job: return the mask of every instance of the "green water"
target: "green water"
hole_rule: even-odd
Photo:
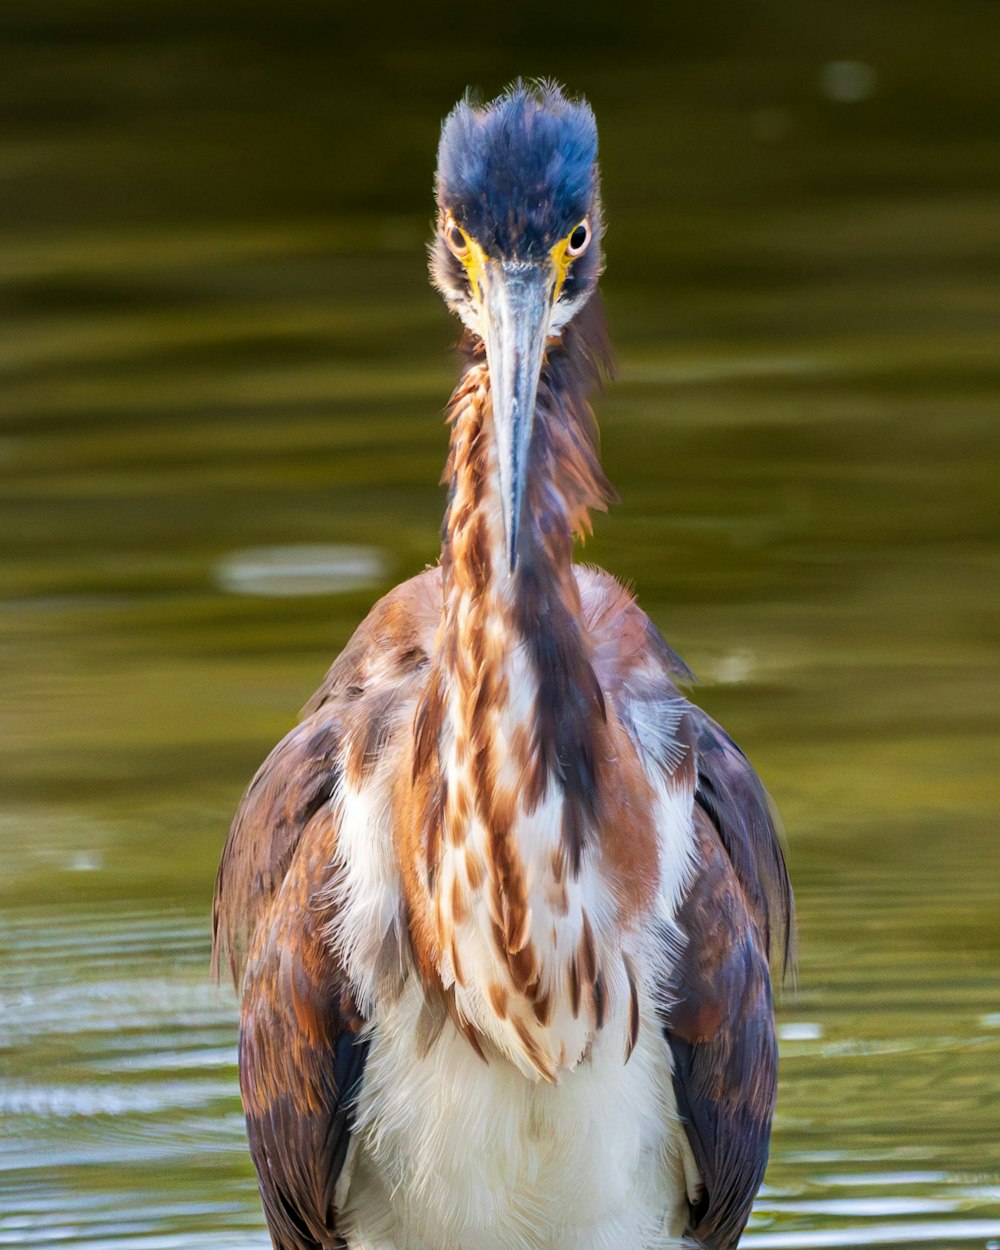
[[[202,1250],[266,1244],[236,1096],[233,997],[207,984],[208,905],[215,865],[239,792],[377,594],[435,559],[454,327],[424,279],[437,122],[469,80],[494,89],[518,72],[552,72],[590,95],[600,119],[609,232],[605,296],[622,369],[600,405],[606,462],[624,502],[598,524],[585,555],[635,583],[643,604],[702,679],[698,697],[748,749],[785,816],[801,919],[799,989],[784,994],[782,1084],[771,1167],[747,1246],[988,1245],[1000,1239],[1000,856],[997,852],[1000,556],[1000,116],[995,5],[986,2],[637,6],[622,14],[512,7],[489,12],[365,14],[298,0],[289,6],[8,0],[0,13],[0,555],[0,1246]],[[289,580],[314,547],[338,547],[302,583]],[[253,551],[281,548],[262,572]]]

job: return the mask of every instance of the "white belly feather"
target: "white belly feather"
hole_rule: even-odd
[[[398,1001],[376,1025],[359,1108],[344,1224],[349,1250],[663,1250],[678,1243],[686,1176],[691,1176],[690,1156],[676,1116],[668,1051],[654,1017],[645,1007],[638,1044],[628,1065],[622,1063],[621,1032],[613,1023],[596,1037],[590,1058],[554,1085],[529,1079],[503,1058],[486,1065],[449,1021],[428,1053],[419,1056],[416,1043],[423,993],[412,979]]]

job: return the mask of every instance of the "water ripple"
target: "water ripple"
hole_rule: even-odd
[[[151,1114],[172,1109],[197,1107],[233,1095],[231,1081],[186,1079],[152,1084],[84,1086],[32,1085],[9,1084],[0,1090],[0,1114],[56,1118],[99,1116],[120,1116],[132,1114]]]
[[[387,575],[387,559],[379,548],[354,545],[299,545],[250,549],[234,553],[219,563],[216,574],[220,587],[233,594],[268,596],[297,596],[331,594],[373,586]]]
[[[887,1245],[986,1239],[1000,1236],[1000,1220],[955,1220],[916,1223],[870,1224],[841,1228],[788,1231],[747,1232],[739,1244],[749,1250],[817,1250],[824,1247]]]

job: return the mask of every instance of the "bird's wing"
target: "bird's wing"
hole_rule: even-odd
[[[694,768],[694,869],[674,919],[674,932],[653,941],[662,954],[654,975],[665,1036],[672,1056],[676,1102],[701,1181],[690,1197],[689,1235],[711,1250],[729,1250],[737,1244],[764,1173],[775,1097],[777,1062],[768,958],[784,970],[793,926],[792,898],[778,829],[767,795],[745,756],[706,714],[681,696],[673,682],[692,676],[626,592],[606,574],[587,569],[579,576],[584,613],[590,628],[599,680],[638,745],[672,774],[686,766]]]
[[[326,811],[317,814],[305,827],[287,873],[250,946],[244,981],[239,1050],[240,1080],[250,1145],[268,1224],[277,1250],[316,1250],[329,1245],[337,1230],[338,1185],[350,1143],[352,1103],[362,1076],[368,1046],[351,987],[340,960],[332,955],[324,935],[331,918],[324,900],[337,835]]]
[[[691,704],[689,718],[697,766],[696,804],[707,814],[731,862],[748,907],[762,935],[767,957],[779,981],[791,971],[795,930],[794,901],[786,865],[780,823],[767,792],[744,753],[703,710]]]
[[[360,1087],[368,1045],[364,1018],[376,1006],[370,990],[379,980],[375,969],[361,992],[335,938],[339,905],[335,876],[349,854],[340,835],[351,816],[347,796],[366,786],[368,801],[377,803],[399,730],[412,716],[440,608],[440,583],[434,570],[401,586],[377,604],[331,669],[298,725],[274,750],[256,774],[237,811],[219,869],[214,904],[214,959],[228,966],[243,995],[240,1037],[240,1080],[251,1148],[274,1245],[281,1250],[310,1250],[337,1245],[337,1212],[346,1186],[353,1097]],[[391,831],[366,829],[370,841],[383,836],[382,862],[392,865]],[[403,906],[390,878],[384,890],[390,910]]]
[[[717,831],[698,803],[694,808],[695,874],[676,918],[682,943],[667,975],[663,1025],[672,1056],[675,1097],[702,1184],[692,1196],[689,1232],[699,1243],[714,1250],[728,1250],[738,1242],[765,1171],[776,1090],[777,1064],[770,979],[764,939]]]

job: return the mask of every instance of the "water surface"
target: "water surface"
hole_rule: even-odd
[[[0,255],[5,321],[0,347],[0,649],[0,1246],[188,1250],[266,1245],[236,1092],[234,998],[208,983],[208,904],[217,856],[241,789],[377,595],[436,558],[453,328],[425,281],[423,255],[437,119],[471,78],[494,88],[518,71],[553,71],[591,94],[601,121],[610,230],[605,294],[622,369],[600,405],[606,462],[624,502],[598,524],[585,555],[635,583],[643,604],[702,679],[697,696],[747,748],[785,815],[802,925],[798,987],[782,999],[782,1083],[771,1166],[745,1244],[759,1249],[873,1245],[987,1246],[1000,1241],[1000,994],[998,990],[998,732],[1000,148],[989,4],[773,5],[756,21],[720,2],[674,16],[649,6],[638,31],[623,18],[580,16],[547,38],[510,10],[511,29],[471,67],[460,31],[433,37],[405,13],[392,33],[301,0],[284,10],[102,0],[84,18],[68,0],[37,6],[12,0],[0,16],[6,63],[0,79]]]

